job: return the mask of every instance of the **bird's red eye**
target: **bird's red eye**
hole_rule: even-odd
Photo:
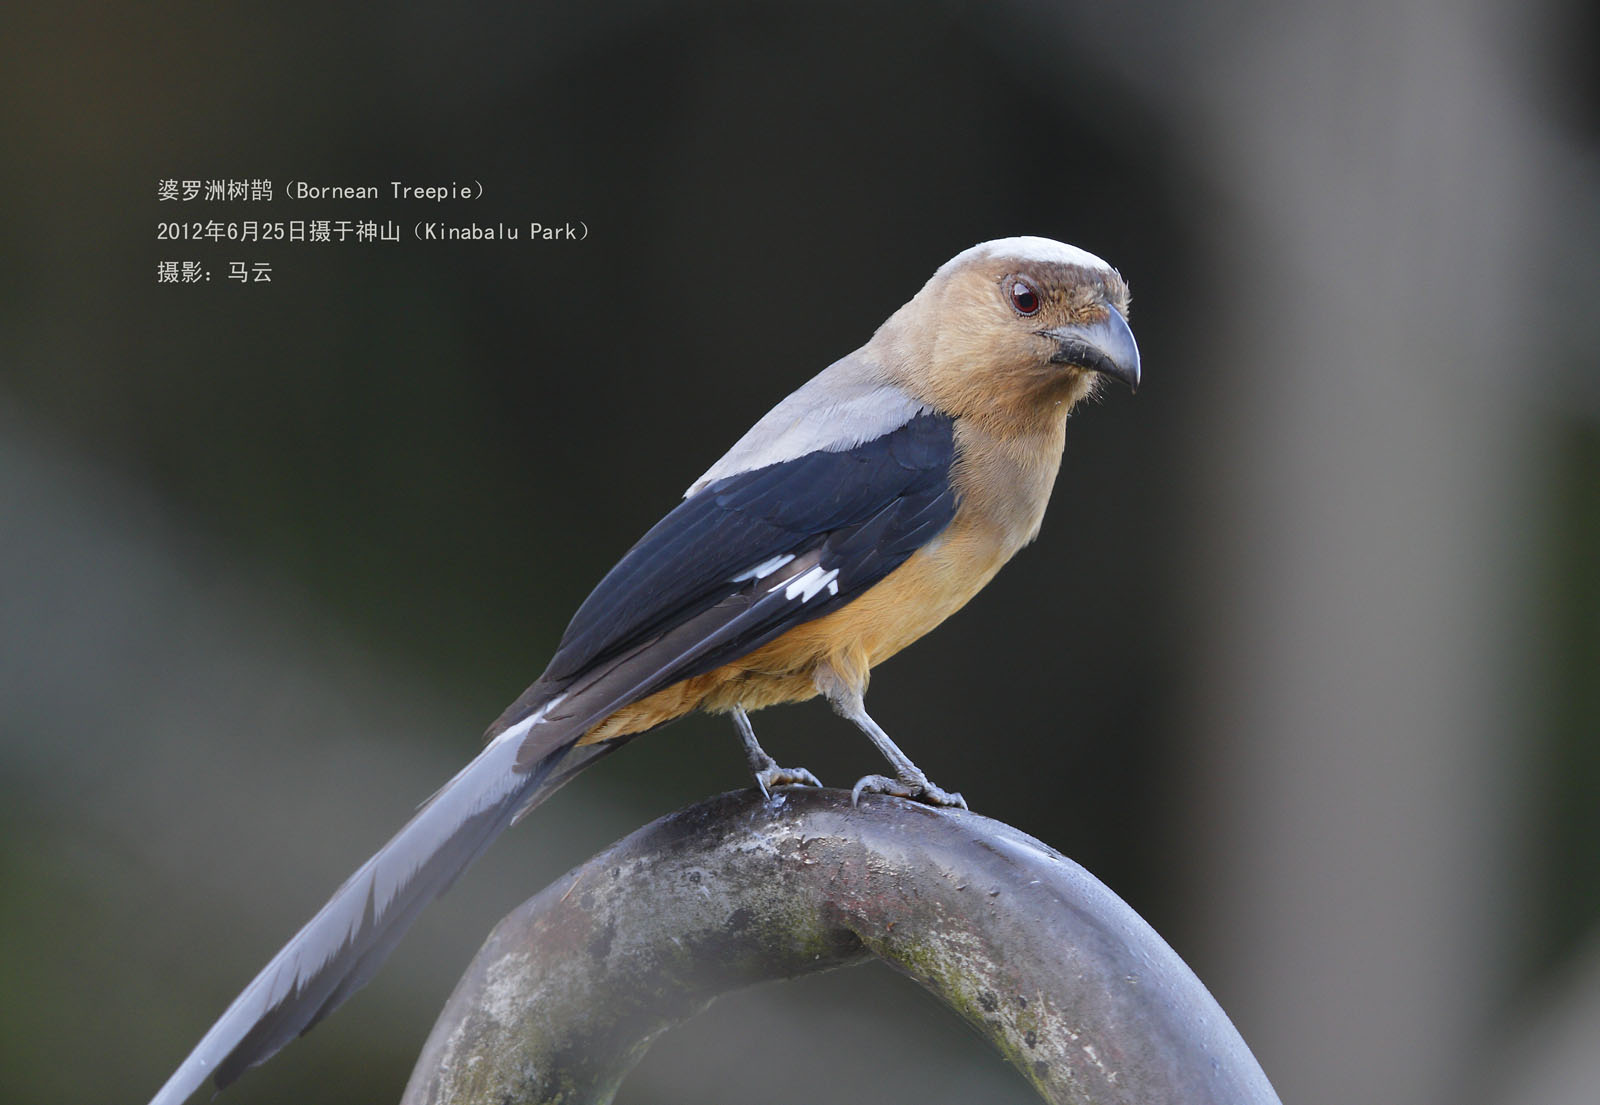
[[[1030,316],[1037,312],[1040,306],[1038,294],[1032,285],[1022,278],[1013,278],[1009,288],[1009,296],[1014,309],[1024,316]]]

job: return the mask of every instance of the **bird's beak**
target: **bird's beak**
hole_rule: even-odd
[[[1136,341],[1125,319],[1115,308],[1107,305],[1105,319],[1092,324],[1066,326],[1039,332],[1057,343],[1058,349],[1051,359],[1053,363],[1069,364],[1118,379],[1136,391],[1140,381],[1140,358]]]

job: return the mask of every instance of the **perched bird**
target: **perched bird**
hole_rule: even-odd
[[[1088,252],[1044,238],[1018,237],[978,244],[949,261],[859,349],[829,366],[761,418],[612,569],[577,610],[545,672],[489,727],[487,746],[344,884],[236,999],[154,1098],[153,1105],[178,1105],[209,1076],[222,1088],[321,1019],[370,978],[418,913],[502,832],[578,771],[642,733],[697,709],[732,715],[760,788],[817,781],[804,769],[782,769],[756,742],[747,711],[821,695],[868,736],[894,770],[859,780],[854,789],[963,807],[961,796],[936,787],[868,715],[862,701],[871,668],[928,632],[971,599],[1012,555],[1037,535],[1060,463],[1067,415],[1108,376],[1137,387],[1141,361],[1127,322],[1128,288],[1116,270]]]

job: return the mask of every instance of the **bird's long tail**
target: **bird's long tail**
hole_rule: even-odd
[[[157,1094],[150,1105],[181,1105],[210,1075],[221,1088],[266,1059],[324,1017],[370,979],[421,910],[444,890],[503,830],[592,761],[617,748],[633,734],[583,746],[577,743],[589,729],[625,705],[720,663],[718,649],[738,639],[748,651],[782,630],[772,625],[772,607],[783,599],[783,587],[767,588],[763,581],[616,655],[600,660],[556,687],[539,680],[496,723],[485,749],[432,797],[398,833],[352,875],[242,992]]]
[[[429,800],[398,833],[348,879],[332,897],[245,988],[155,1096],[150,1105],[180,1105],[210,1076],[220,1088],[265,1060],[324,1017],[369,980],[424,906],[440,894],[513,821],[556,789],[586,763],[611,749],[605,745],[574,746],[591,719],[576,715],[547,719],[548,705],[496,735],[480,753]],[[530,763],[528,747],[543,753]]]

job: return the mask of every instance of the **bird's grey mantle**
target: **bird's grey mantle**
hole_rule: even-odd
[[[854,964],[875,954],[926,987],[981,1031],[1051,1103],[1244,1104],[1279,1100],[1247,1047],[1205,987],[1150,926],[1083,868],[1014,828],[975,814],[871,795],[853,809],[848,792],[785,787],[767,802],[754,790],[729,793],[653,822],[546,888],[502,921],[461,979],[424,1048],[404,1097],[404,1103],[605,1103],[659,1033],[701,1011],[716,995],[759,982]]]

